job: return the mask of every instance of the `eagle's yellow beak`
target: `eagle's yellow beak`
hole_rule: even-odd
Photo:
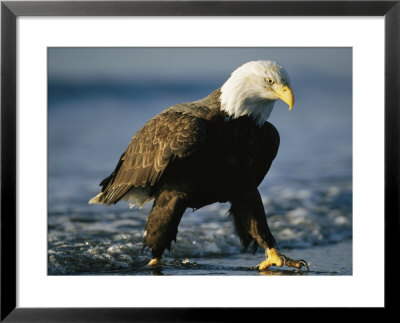
[[[289,111],[291,110],[294,104],[294,95],[291,89],[288,85],[278,85],[273,88],[273,90],[278,97],[283,101],[289,105]]]

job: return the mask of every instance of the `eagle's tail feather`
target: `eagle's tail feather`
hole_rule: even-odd
[[[103,192],[101,192],[91,199],[90,199],[88,203],[91,204],[105,204],[103,203],[105,202],[101,201],[101,198],[103,194]]]

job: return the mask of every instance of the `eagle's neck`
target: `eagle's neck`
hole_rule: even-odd
[[[275,101],[264,98],[257,94],[257,92],[250,86],[242,82],[230,82],[230,78],[223,86],[221,89],[220,103],[221,101],[221,110],[225,111],[230,116],[233,118],[237,118],[241,116],[248,116],[252,118],[258,126],[262,126],[269,118],[274,106]]]

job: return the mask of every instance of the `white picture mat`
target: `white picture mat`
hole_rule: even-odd
[[[376,306],[384,306],[384,17],[311,18],[307,17],[286,18],[276,17],[173,17],[74,18],[68,17],[19,17],[17,25],[17,261],[17,307],[172,307],[215,306],[219,307]],[[219,276],[47,276],[47,46],[71,47],[154,47],[170,46],[185,47],[353,47],[353,276],[233,276],[229,277]]]

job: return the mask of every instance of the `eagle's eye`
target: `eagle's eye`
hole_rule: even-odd
[[[271,85],[275,82],[270,78],[267,78],[265,79],[267,84]]]

